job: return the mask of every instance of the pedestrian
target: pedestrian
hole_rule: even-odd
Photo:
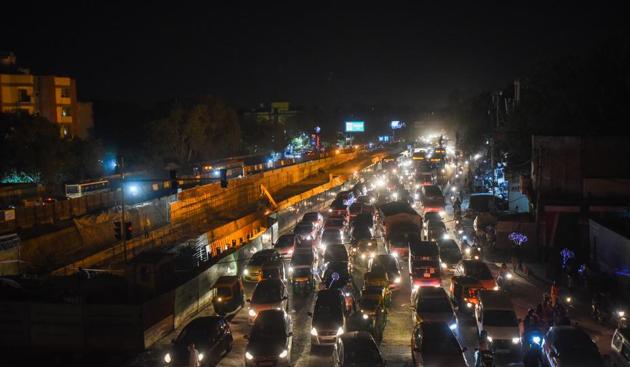
[[[199,359],[199,352],[195,347],[194,343],[190,343],[188,346],[189,356],[189,361],[188,366],[191,367],[198,367],[200,366]]]
[[[550,296],[551,304],[552,308],[555,308],[556,305],[558,300],[559,294],[559,288],[555,281],[553,281],[553,282],[550,289]]]

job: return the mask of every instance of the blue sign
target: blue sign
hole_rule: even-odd
[[[364,132],[364,121],[349,121],[345,122],[345,131],[348,132]]]

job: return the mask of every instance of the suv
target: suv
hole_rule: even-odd
[[[165,366],[176,366],[188,364],[190,354],[187,349],[191,343],[195,344],[199,352],[199,362],[203,362],[209,365],[214,365],[218,363],[223,355],[228,353],[232,349],[233,341],[233,337],[228,323],[224,317],[218,316],[207,316],[193,319],[190,323],[185,326],[178,336],[173,340],[172,344],[166,351],[162,358]]]
[[[521,340],[520,335],[519,322],[514,311],[513,306],[508,295],[502,291],[491,291],[483,290],[479,292],[479,302],[475,311],[475,317],[479,332],[486,330],[488,342],[492,344],[493,350],[515,351],[521,349]]]
[[[248,318],[250,325],[254,323],[258,313],[264,310],[277,308],[285,310],[288,310],[288,292],[283,281],[277,278],[263,279],[257,284],[253,292],[252,298],[247,300],[250,304],[248,314]]]
[[[275,249],[265,249],[257,252],[253,254],[245,268],[243,272],[243,276],[244,280],[249,281],[255,282],[260,280],[261,270],[262,267],[266,262],[279,260],[280,256]]]
[[[368,332],[356,331],[341,335],[335,344],[332,357],[334,366],[343,367],[365,366],[378,367],[382,367],[386,365],[385,361],[382,357],[376,343],[373,338]]]
[[[431,288],[425,292],[425,290],[421,288],[418,293],[417,299],[413,316],[414,321],[417,323],[425,321],[431,321],[446,322],[451,331],[456,331],[458,323],[456,315],[446,291],[442,288]]]
[[[248,337],[248,343],[245,354],[245,367],[266,365],[273,366],[291,366],[291,360],[292,338],[293,334],[292,323],[289,315],[283,310],[266,310],[259,313]]]
[[[426,366],[468,367],[464,354],[465,350],[460,344],[455,336],[446,323],[440,322],[431,322],[427,321],[417,325],[413,330],[411,346],[412,350],[413,367]]]
[[[287,234],[280,236],[274,245],[274,249],[284,258],[290,258],[294,252],[296,241],[296,236],[293,234]]]
[[[309,316],[312,316],[311,343],[312,346],[328,345],[334,345],[338,336],[344,333],[346,325],[345,310],[345,301],[340,289],[327,289],[318,291],[313,313],[309,312]]]

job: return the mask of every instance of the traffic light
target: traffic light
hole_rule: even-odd
[[[121,223],[120,221],[116,221],[115,223],[114,221],[114,229],[115,237],[117,240],[121,240]]]
[[[125,236],[126,240],[131,240],[133,231],[132,222],[125,222]]]
[[[226,168],[222,168],[221,170],[220,168],[220,180],[221,186],[222,188],[226,188],[228,187],[227,170]]]

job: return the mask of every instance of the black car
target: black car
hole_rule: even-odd
[[[358,223],[354,222],[352,227],[350,233],[351,231],[351,241],[354,243],[363,240],[371,240],[373,237],[372,228],[366,224],[362,223]]]
[[[451,239],[444,240],[439,240],[438,245],[440,252],[441,269],[449,271],[454,272],[456,267],[462,260],[462,255],[461,251],[459,247],[455,241]]]
[[[189,344],[194,344],[199,353],[199,361],[202,366],[215,366],[220,360],[223,355],[228,353],[232,349],[233,337],[228,323],[224,317],[220,316],[208,316],[194,319],[180,332],[179,336],[172,341],[172,345],[164,354],[162,358],[165,366],[189,366],[189,353],[188,348]]]
[[[291,355],[293,331],[291,317],[283,310],[270,309],[270,310],[261,311],[254,324],[248,337],[248,343],[245,354],[245,367],[264,366],[287,367],[291,365]]]
[[[412,334],[412,354],[413,366],[443,366],[464,367],[468,366],[465,359],[464,350],[451,330],[446,322],[431,322],[425,321],[416,326]]]
[[[337,337],[343,333],[346,325],[345,308],[345,300],[340,290],[336,289],[327,289],[318,291],[316,300],[313,312],[308,315],[312,317],[311,340],[311,347],[322,345],[331,345],[335,343]]]
[[[385,366],[385,362],[381,355],[377,345],[373,338],[369,333],[362,331],[346,333],[339,336],[335,344],[333,354],[333,365],[339,367],[380,367]]]
[[[604,366],[604,362],[598,350],[597,346],[586,332],[579,328],[574,326],[553,326],[543,338],[542,345],[543,358],[548,366],[573,366],[577,367],[588,366]]]

